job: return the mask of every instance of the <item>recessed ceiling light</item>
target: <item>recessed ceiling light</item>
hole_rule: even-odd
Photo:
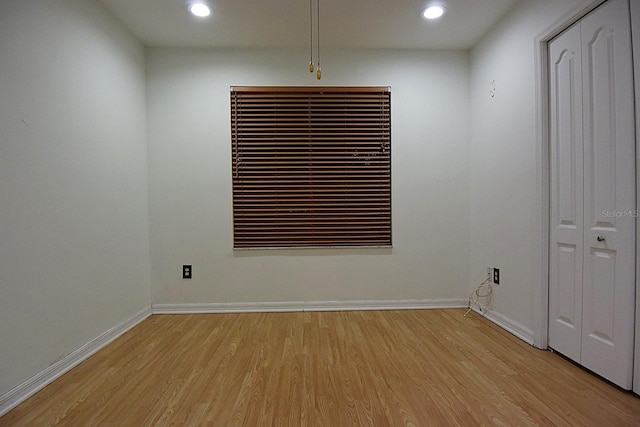
[[[442,16],[445,12],[445,7],[441,6],[434,5],[426,8],[422,11],[422,16],[426,19],[436,19]]]
[[[198,17],[206,17],[210,15],[211,13],[211,9],[207,4],[200,2],[189,3],[189,11],[194,15]]]

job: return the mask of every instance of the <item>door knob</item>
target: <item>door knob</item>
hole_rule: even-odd
[[[604,242],[606,240],[605,237],[601,236],[597,236],[597,241],[600,242]]]

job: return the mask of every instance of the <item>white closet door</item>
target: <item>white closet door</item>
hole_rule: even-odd
[[[630,389],[633,370],[633,358],[635,298],[635,175],[635,142],[633,73],[628,0],[611,0],[584,18],[581,23],[582,42],[584,121],[584,248],[582,351],[581,364],[626,389]]]
[[[549,48],[550,62],[550,94],[551,210],[551,232],[549,294],[549,346],[576,361],[580,361],[582,330],[583,237],[583,147],[581,45],[580,25],[576,24],[551,42]]]
[[[551,217],[549,313],[549,346],[625,389],[630,389],[632,384],[635,305],[635,156],[635,137],[631,42],[628,0],[610,0],[549,43],[550,85]]]

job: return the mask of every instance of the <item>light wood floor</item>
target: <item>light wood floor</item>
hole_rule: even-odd
[[[374,311],[187,315],[154,315],[0,419],[0,426],[70,425],[75,426],[106,425],[129,426],[185,425],[248,426],[271,425],[282,426],[422,426],[527,425],[590,426],[640,425],[640,397],[618,389],[554,354],[533,348],[475,314],[463,317],[464,310],[419,310],[411,311]]]

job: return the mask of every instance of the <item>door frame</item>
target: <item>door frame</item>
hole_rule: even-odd
[[[632,41],[635,94],[636,156],[636,213],[640,212],[640,173],[639,169],[640,163],[640,0],[630,0]],[[640,221],[637,217],[636,222],[636,296],[636,316],[635,339],[633,391],[640,395],[640,256]]]
[[[550,191],[549,108],[548,44],[552,39],[606,1],[607,0],[583,0],[579,5],[557,20],[534,39],[536,94],[535,105],[537,181],[536,194],[540,210],[536,226],[539,238],[539,254],[537,260],[540,266],[539,287],[533,288],[534,318],[534,346],[543,349],[548,349],[549,246],[550,242]],[[636,164],[636,210],[640,212],[640,172],[638,168],[640,162],[640,0],[630,0],[632,41],[634,62],[633,69],[635,90]],[[639,281],[640,259],[636,256],[636,306],[634,370],[633,390],[640,395],[640,285]],[[640,253],[640,221],[636,221],[636,255]]]

